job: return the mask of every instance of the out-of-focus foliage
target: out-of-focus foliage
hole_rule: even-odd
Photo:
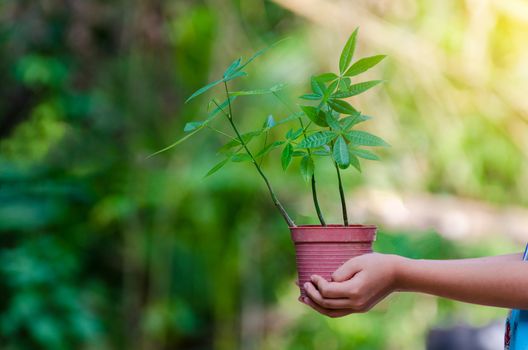
[[[292,100],[306,90],[308,72],[335,70],[340,48],[353,28],[362,27],[361,57],[384,52],[390,55],[372,74],[388,81],[380,91],[354,100],[363,111],[376,116],[370,130],[382,135],[393,147],[380,153],[384,162],[365,165],[364,175],[350,174],[343,180],[349,192],[362,186],[404,191],[445,193],[503,204],[528,203],[527,137],[526,72],[528,11],[522,2],[426,1],[343,1],[243,0],[110,2],[100,1],[4,1],[0,2],[0,294],[0,349],[344,349],[421,349],[428,327],[462,321],[479,326],[505,314],[503,310],[465,305],[422,295],[395,295],[368,314],[330,320],[311,312],[296,301],[294,258],[288,232],[269,199],[262,182],[249,166],[235,164],[203,181],[202,176],[219,160],[212,151],[226,140],[199,136],[178,150],[148,159],[148,155],[178,139],[186,122],[203,119],[207,112],[197,104],[184,105],[185,99],[242,53],[245,57],[272,42],[290,37],[248,70],[253,86],[270,87],[279,80],[290,85],[281,93]],[[452,243],[433,232],[383,232],[378,239],[376,250],[423,258],[451,258],[510,252],[515,246],[499,233],[485,240]],[[262,161],[282,200],[299,222],[316,223],[308,188],[293,169],[284,173],[279,162]],[[271,114],[279,119],[290,113],[270,95],[258,102],[249,96],[236,106],[243,131],[262,123]],[[329,222],[337,222],[340,214],[332,165],[320,163],[322,208]],[[247,88],[242,79],[236,90]]]

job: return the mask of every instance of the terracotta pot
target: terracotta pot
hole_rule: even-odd
[[[301,296],[305,297],[305,292],[303,287],[304,283],[310,280],[310,276],[316,274],[330,281],[332,273],[345,262],[353,257],[372,252],[372,244],[376,237],[376,233],[377,227],[373,225],[351,225],[347,226],[337,225],[320,226],[314,225],[305,225],[307,226],[290,227],[292,239],[295,245],[298,280],[300,288]]]

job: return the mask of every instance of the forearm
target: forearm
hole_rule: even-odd
[[[520,253],[511,255],[473,259],[434,261],[436,260],[423,260],[401,259],[397,262],[395,287],[399,290],[421,292],[466,302],[492,306],[528,309],[528,262],[522,262]]]

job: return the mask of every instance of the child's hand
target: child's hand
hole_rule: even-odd
[[[309,298],[305,298],[302,301],[319,312],[330,317],[341,317],[349,314],[367,311],[389,294],[396,289],[397,271],[399,263],[403,258],[398,256],[373,253],[352,258],[333,273],[331,283],[318,275],[311,276],[311,283],[307,282],[304,287]]]

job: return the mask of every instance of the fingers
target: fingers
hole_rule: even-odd
[[[332,282],[328,282],[327,280],[322,277],[318,275],[311,276],[311,281],[317,288],[317,289],[322,296],[326,298],[342,298],[347,297],[347,291],[344,285],[339,283]]]
[[[353,277],[357,272],[361,271],[361,267],[359,263],[357,258],[352,258],[346,262],[340,267],[332,274],[332,281],[339,282],[341,282],[349,279]]]
[[[323,307],[322,307],[314,302],[309,298],[305,298],[301,301],[306,304],[318,312],[325,315],[333,318],[342,317],[352,313],[350,310],[346,310],[340,309],[342,310],[327,309]]]
[[[311,283],[308,282],[304,284],[304,288],[309,298],[314,302],[320,306],[326,309],[342,309],[349,308],[350,303],[349,299],[343,298],[339,298],[335,299],[323,297],[317,288]]]

